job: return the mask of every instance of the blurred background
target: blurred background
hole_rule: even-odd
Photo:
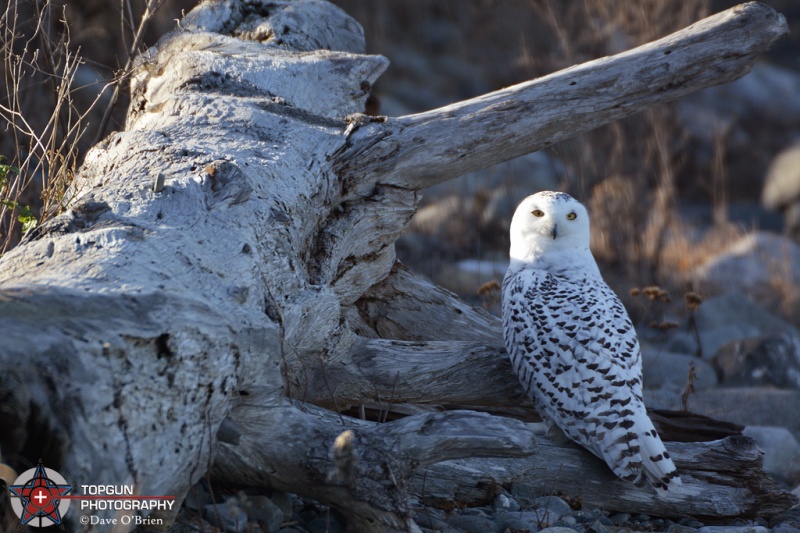
[[[770,179],[780,181],[781,199],[760,200],[771,168],[777,156],[800,140],[800,3],[789,1],[769,3],[784,14],[795,31],[768,52],[749,76],[735,83],[706,90],[673,103],[661,105],[551,148],[426,190],[423,205],[406,236],[399,243],[400,257],[416,271],[480,304],[484,300],[475,290],[491,279],[501,279],[506,265],[509,220],[519,200],[541,189],[557,189],[572,193],[590,207],[593,223],[593,251],[609,276],[618,277],[620,288],[659,284],[673,289],[717,292],[718,272],[708,273],[709,262],[760,229],[776,236],[784,232],[784,217],[779,210],[800,196],[800,154]],[[391,116],[423,111],[554,72],[577,63],[620,52],[670,34],[710,14],[732,7],[736,2],[646,0],[631,2],[599,0],[544,1],[540,0],[453,2],[431,1],[387,2],[378,10],[370,0],[338,0],[339,4],[365,27],[368,51],[388,56],[392,65],[375,86],[381,113]],[[788,318],[798,313],[796,279],[779,274],[800,264],[764,265],[763,279],[738,279],[754,297]],[[752,242],[755,254],[762,250],[771,259],[782,240]],[[788,260],[795,243],[786,241]]]
[[[569,191],[589,207],[593,226],[592,248],[604,274],[624,300],[643,339],[649,405],[680,408],[681,392],[693,391],[690,408],[752,426],[777,428],[759,441],[784,443],[785,460],[774,470],[795,486],[800,478],[800,290],[800,1],[774,0],[765,2],[784,14],[792,31],[765,53],[748,76],[724,86],[713,87],[638,114],[541,151],[425,190],[420,209],[397,246],[400,259],[417,273],[498,315],[500,282],[507,264],[508,223],[519,200],[542,189]],[[58,212],[69,184],[88,148],[113,130],[122,130],[128,99],[125,78],[134,56],[150,47],[198,2],[189,0],[10,0],[0,15],[0,43],[4,47],[0,91],[0,209],[0,254],[15,246],[24,230]],[[364,26],[368,52],[389,57],[392,65],[375,86],[369,112],[393,116],[419,112],[475,96],[656,40],[737,3],[729,0],[389,0],[333,0]]]

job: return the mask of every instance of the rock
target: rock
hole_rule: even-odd
[[[596,533],[610,533],[609,529],[599,520],[597,520],[590,525],[589,525],[586,531]]]
[[[208,504],[203,507],[203,518],[209,523],[220,527],[230,533],[241,533],[244,531],[248,521],[248,516],[246,512],[235,503],[235,498],[224,503],[214,504]]]
[[[695,529],[703,527],[704,525],[703,523],[691,517],[686,517],[679,520],[678,525],[688,527]]]
[[[535,498],[535,494],[531,486],[523,483],[514,482],[511,485],[509,492],[518,502],[523,507],[531,507]]]
[[[762,526],[705,526],[698,529],[698,533],[769,533],[769,529]]]
[[[535,498],[531,503],[533,510],[518,513],[519,518],[538,528],[553,526],[557,523],[568,517],[572,514],[572,510],[569,506],[563,499],[553,496]]]
[[[701,337],[705,328],[715,328],[726,325],[733,324],[739,327],[746,325],[750,325],[762,335],[769,335],[790,334],[796,336],[800,336],[798,329],[777,316],[769,312],[762,306],[745,296],[730,292],[707,299],[701,304],[696,314],[696,318]],[[781,242],[785,243],[785,239],[778,238]]]
[[[498,513],[494,518],[496,532],[503,533],[507,531],[511,533],[534,533],[537,531],[537,527],[520,518],[518,513],[504,513]]]
[[[559,518],[572,513],[572,509],[569,504],[557,496],[543,496],[534,500],[533,501],[533,508],[543,510],[558,516]],[[554,523],[558,518],[553,519]]]
[[[557,521],[555,525],[558,526],[574,526],[577,524],[577,520],[572,516],[564,516],[559,520]]]
[[[495,512],[499,512],[503,511],[508,512],[514,512],[520,510],[520,504],[514,500],[511,496],[506,493],[499,493],[495,498],[492,503],[492,508]]]
[[[783,523],[778,525],[770,530],[770,533],[800,533],[800,528],[795,527],[787,523]]]
[[[480,508],[474,507],[476,508],[465,508],[461,510],[461,515],[477,516],[486,517],[490,517],[491,513],[489,509]]]
[[[693,333],[686,332],[682,327],[680,331],[671,333],[663,349],[675,353],[689,353],[709,359],[723,345],[733,340],[757,336],[759,332],[756,327],[749,325],[732,325],[721,325],[714,328],[705,328],[699,333],[701,349],[698,349],[697,339]]]
[[[494,531],[495,527],[492,520],[484,516],[461,515],[457,515],[452,517],[448,520],[448,524],[453,527],[464,531],[467,533],[485,533]]]
[[[800,390],[800,339],[789,334],[769,337],[762,337],[733,341],[721,346],[711,361],[720,376],[721,383],[727,386],[759,386],[768,385],[784,388],[792,388]]]
[[[800,330],[768,311],[762,306],[741,293],[731,291],[709,298],[703,302],[695,314],[695,318],[704,358],[712,357],[722,345],[735,340],[757,337],[790,335],[800,339]],[[664,349],[681,353],[695,353],[697,347],[693,334],[680,332],[672,335]]]
[[[614,525],[622,525],[631,520],[631,515],[627,513],[620,513],[610,517],[610,519]]]
[[[414,517],[414,521],[421,527],[433,530],[440,531],[447,526],[447,522],[426,509]]]
[[[732,292],[748,294],[765,301],[781,303],[796,296],[795,288],[800,282],[800,245],[786,237],[770,233],[757,231],[746,235],[731,245],[721,253],[711,258],[692,272],[690,278],[703,292]],[[740,298],[737,307],[728,310],[727,315],[746,305],[746,299]],[[744,308],[740,312],[751,314]],[[706,304],[702,304],[701,311]]]
[[[790,390],[747,387],[749,388],[719,388],[702,391],[690,395],[688,403],[689,410],[695,413],[748,426],[768,426],[785,427],[800,441],[800,391]],[[680,410],[681,406],[680,395],[669,391],[645,389],[644,394],[645,404],[650,408]]]
[[[267,526],[269,531],[277,531],[284,520],[284,513],[271,499],[265,496],[250,496],[242,499],[240,504],[245,511],[250,521],[255,521]],[[291,518],[291,514],[287,517]]]
[[[597,520],[601,517],[606,518],[600,510],[595,509],[591,510],[581,510],[577,511],[572,514],[573,518],[575,518],[577,523],[582,524],[588,524],[593,522]]]
[[[800,202],[799,202],[787,207],[783,212],[784,218],[784,234],[791,238],[796,242],[800,242]]]
[[[198,483],[193,486],[188,492],[184,501],[184,505],[190,510],[199,512],[207,505],[213,504],[213,500],[209,494],[207,489],[204,484]]]
[[[775,518],[777,524],[778,523],[785,524],[800,529],[800,506],[796,506],[796,507]],[[790,492],[796,497],[800,498],[800,484]]]
[[[695,533],[697,530],[697,528],[679,524],[671,524],[666,530],[667,533]],[[702,524],[699,525],[702,526]]]
[[[679,117],[689,134],[705,146],[714,146],[715,135],[726,134],[727,150],[739,148],[752,150],[753,147],[743,144],[747,137],[736,125],[749,120],[762,124],[766,121],[775,123],[770,127],[781,125],[790,125],[800,120],[800,101],[793,96],[800,92],[800,75],[793,70],[759,61],[749,74],[733,82],[699,91],[680,100],[678,104]],[[783,101],[792,102],[784,108]]]
[[[458,269],[467,274],[472,274],[487,279],[493,278],[502,280],[510,263],[507,259],[499,260],[489,260],[467,259],[457,262]]]
[[[290,520],[294,513],[294,496],[288,493],[279,491],[274,491],[270,497],[271,502],[279,508],[283,514],[284,520]]]
[[[343,524],[336,513],[331,512],[318,515],[311,520],[305,525],[305,529],[310,533],[344,533],[345,529]]]
[[[795,144],[779,152],[772,161],[767,172],[761,198],[762,204],[769,209],[783,209],[800,201],[800,144]]]
[[[800,444],[790,431],[782,427],[748,426],[742,433],[754,439],[765,453],[763,460],[764,470],[771,475],[784,481],[796,483],[800,481]]]
[[[548,527],[540,530],[539,529],[539,533],[576,533],[576,530],[571,528],[565,527]]]
[[[717,375],[713,367],[704,361],[692,356],[657,349],[642,343],[642,365],[644,386],[651,389],[659,389],[663,388],[682,391],[687,382],[690,362],[694,364],[696,378],[694,382],[695,390],[703,390],[716,386],[718,380]]]

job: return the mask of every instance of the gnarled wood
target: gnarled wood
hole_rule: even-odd
[[[408,505],[409,485],[416,469],[455,457],[471,456],[522,457],[536,452],[536,445],[532,430],[519,421],[466,411],[454,411],[413,416],[384,424],[368,424],[306,405],[301,411],[285,401],[273,406],[274,394],[257,391],[244,398],[231,415],[240,427],[249,429],[237,445],[221,445],[212,473],[217,480],[239,485],[247,484],[293,491],[299,486],[316,487],[315,497],[339,509],[359,531],[413,530],[412,512]],[[348,430],[352,433],[342,441],[341,436]]]
[[[734,517],[750,518],[780,513],[796,504],[796,499],[776,486],[761,468],[762,454],[752,439],[742,436],[729,437],[723,440],[699,443],[666,443],[681,475],[682,487],[667,499],[658,498],[653,492],[616,479],[601,460],[569,443],[553,443],[539,433],[539,453],[527,459],[464,459],[434,464],[420,471],[410,488],[429,504],[449,508],[454,504],[484,504],[492,500],[501,487],[515,482],[529,484],[536,493],[561,495],[592,508],[599,508],[667,517],[697,516],[711,522],[728,521]]]

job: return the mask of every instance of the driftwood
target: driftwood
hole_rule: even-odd
[[[761,452],[752,439],[742,436],[732,436],[718,441],[698,443],[666,443],[680,472],[683,485],[680,492],[669,499],[659,499],[655,494],[614,478],[602,461],[568,443],[553,443],[540,434],[538,454],[526,459],[461,459],[432,465],[418,473],[410,489],[420,495],[423,503],[451,509],[453,505],[477,505],[489,503],[501,488],[516,482],[532,486],[535,492],[542,495],[560,495],[589,507],[666,517],[694,516],[710,522],[729,521],[734,517],[747,518],[777,514],[793,506],[797,500],[782,490],[762,471]]]
[[[139,63],[125,132],[113,134],[91,151],[72,187],[66,211],[35,230],[0,260],[0,450],[5,457],[41,458],[73,483],[133,483],[142,494],[170,494],[180,499],[204,475],[301,493],[339,508],[358,530],[414,530],[406,498],[410,489],[442,499],[473,483],[462,463],[438,462],[463,458],[501,484],[510,481],[502,469],[528,474],[547,464],[565,465],[538,489],[546,493],[581,482],[581,497],[606,508],[646,509],[653,514],[678,514],[677,507],[645,507],[649,492],[617,483],[585,452],[574,447],[552,447],[521,421],[477,412],[423,413],[380,425],[358,422],[332,412],[361,404],[405,403],[410,413],[428,408],[525,409],[503,354],[498,319],[415,277],[395,261],[394,243],[416,210],[419,188],[529,152],[647,107],[746,74],[759,54],[787,30],[784,19],[769,7],[752,2],[709,18],[657,42],[451,106],[407,117],[377,119],[359,115],[371,86],[389,63],[383,57],[363,55],[363,30],[340,9],[319,0],[283,2],[220,0],[199,5]],[[770,513],[788,506],[788,497],[770,487],[754,487],[727,474],[722,464],[703,474],[686,466],[692,494],[681,509],[709,518]],[[730,457],[736,468],[759,470],[751,442],[674,445],[679,466],[703,461],[708,454]],[[426,465],[424,491],[413,473]],[[720,505],[715,496],[734,492],[730,505]]]

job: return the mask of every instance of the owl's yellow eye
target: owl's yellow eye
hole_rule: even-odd
[[[542,217],[544,216],[544,212],[538,209],[532,211],[532,214],[537,217]]]
[[[569,220],[575,220],[577,216],[576,213],[572,212],[565,217]]]

